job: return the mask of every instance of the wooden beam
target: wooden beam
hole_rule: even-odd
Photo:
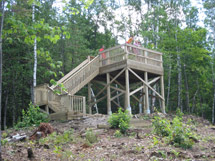
[[[91,103],[92,99],[91,90],[91,85],[93,84],[89,83],[88,84],[88,95],[89,109],[89,114],[92,114],[92,108]]]
[[[147,83],[149,84],[149,85],[153,83],[154,83],[160,79],[160,77],[157,77]]]
[[[149,86],[145,86],[145,111],[146,109],[145,113],[147,114],[150,114],[149,101],[148,87]],[[146,72],[144,73],[145,81],[147,84],[148,82],[148,73]]]
[[[120,89],[112,86],[110,84],[110,88],[121,92],[125,93],[125,90]],[[92,82],[95,82],[101,85],[105,86],[106,84],[105,83],[100,81],[95,80]]]
[[[125,88],[121,83],[116,80],[115,79],[115,83],[119,85],[121,88],[125,89]],[[135,95],[131,95],[131,97],[134,97],[132,98],[137,99],[133,96]],[[112,78],[112,77],[111,76],[111,78]]]
[[[108,84],[95,96],[98,97],[108,86],[122,74],[125,70],[126,69],[121,70]]]
[[[120,93],[115,96],[111,98],[111,101],[120,96],[125,93],[120,92],[122,93]]]
[[[145,82],[147,81],[145,81],[132,70],[133,69],[128,68],[130,72],[131,72],[139,79],[143,82],[143,84],[149,88],[154,92],[155,92],[156,95],[158,95],[160,99],[164,100],[164,98],[155,90],[149,85],[147,85],[149,84]]]
[[[92,106],[97,103],[98,103],[107,97],[107,95],[105,95],[99,99],[96,100],[96,102],[92,102],[90,105]]]
[[[162,75],[160,79],[161,81],[161,94],[164,98],[165,97],[164,94],[164,78]],[[162,111],[165,115],[166,112],[165,111],[165,100],[162,100]]]
[[[130,95],[129,80],[129,72],[128,68],[126,68],[125,73],[126,88],[125,99],[125,105],[126,111],[127,109],[130,114],[131,114],[130,99]]]
[[[110,86],[111,85],[107,86],[107,114],[110,115],[112,114],[111,107],[111,97]],[[107,84],[110,84],[110,73],[108,73],[106,74]]]
[[[144,88],[144,86],[142,86],[138,88],[131,92],[130,91],[130,96],[134,94],[140,90]]]

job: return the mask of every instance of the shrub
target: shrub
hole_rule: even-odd
[[[170,142],[171,142],[176,146],[178,146],[186,149],[191,148],[194,143],[193,140],[189,139],[193,137],[193,133],[192,135],[190,128],[185,127],[185,125],[181,122],[180,118],[176,116],[173,120],[172,129],[171,127],[172,131],[172,134],[170,138]]]
[[[162,136],[169,136],[171,133],[171,128],[170,121],[166,119],[163,119],[157,116],[155,116],[153,121],[152,123],[154,128],[154,132],[159,135]]]
[[[122,136],[122,133],[118,130],[116,130],[114,134],[114,136],[118,138]]]
[[[182,120],[184,114],[182,113],[184,112],[181,112],[180,108],[177,108],[176,113],[176,117],[177,115],[179,119]]]
[[[48,114],[41,112],[39,107],[37,106],[35,106],[31,103],[30,102],[29,107],[27,111],[23,110],[22,111],[22,117],[21,121],[16,124],[16,128],[20,128],[27,127],[34,125],[38,126],[41,122],[48,122]]]
[[[154,121],[153,122],[154,132],[159,135],[162,136],[167,137],[168,142],[176,146],[181,147],[185,149],[191,148],[194,143],[192,139],[190,138],[195,138],[193,134],[191,132],[190,128],[187,128],[185,124],[182,123],[182,119],[180,117],[176,116],[173,120],[171,125],[169,120],[165,119],[161,119],[160,117],[155,117]]]
[[[111,128],[119,128],[121,133],[125,134],[128,128],[129,128],[131,116],[129,114],[127,110],[124,112],[123,113],[122,108],[119,108],[118,113],[115,113],[111,115],[108,121],[109,125],[110,123]]]
[[[87,129],[86,136],[86,140],[91,144],[95,143],[96,141],[97,143],[97,137],[93,131],[92,130],[92,129],[88,130]]]

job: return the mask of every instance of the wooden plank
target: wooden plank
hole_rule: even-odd
[[[121,93],[118,94],[111,98],[111,102],[112,101],[123,94],[125,94],[121,92]]]
[[[89,81],[88,86],[88,98],[89,106],[88,104],[89,110],[89,114],[92,114],[92,106],[90,104],[91,100],[92,101],[91,88],[92,85]]]
[[[118,62],[114,63],[113,63],[109,65],[104,66],[99,68],[99,73],[102,74],[110,72],[109,73],[111,72],[125,68],[127,65],[127,61],[125,60],[121,61]]]
[[[110,85],[108,85],[107,88],[107,114],[110,115],[112,114],[111,107],[111,98]],[[110,74],[108,73],[106,74],[107,84],[110,84]]]
[[[160,79],[161,79],[161,94],[164,99],[165,96],[164,93],[164,78],[162,75]],[[165,101],[163,98],[162,102],[162,111],[165,115],[166,112],[165,111]]]
[[[160,79],[160,77],[157,77],[147,83],[149,84],[149,85],[153,83],[154,83]]]
[[[110,88],[121,92],[125,93],[125,90],[120,89],[113,86],[110,86]],[[101,85],[105,86],[106,84],[100,81],[94,80],[92,81],[95,82]]]
[[[132,72],[137,78],[141,80],[144,84],[145,85],[149,88],[154,92],[156,92],[154,93],[160,97],[160,99],[164,100],[164,98],[156,91],[149,85],[147,85],[149,84],[145,82],[147,81],[145,81],[132,70],[133,69],[128,68],[130,72]]]
[[[144,86],[142,86],[138,88],[131,92],[130,91],[130,96],[134,94],[140,90],[144,88]]]
[[[145,86],[145,107],[146,111],[145,112],[146,114],[150,114],[149,101],[148,87],[146,84],[148,83],[148,73],[146,72],[144,73],[145,83],[143,82]]]
[[[130,99],[130,95],[129,80],[129,71],[126,67],[125,74],[126,86],[125,101],[125,110],[126,108],[131,115]]]
[[[134,45],[128,44],[125,45],[127,46],[135,48],[149,52],[160,55],[164,55],[162,53],[154,50],[149,49],[142,47],[138,47]]]
[[[125,70],[126,69],[121,70],[108,84],[95,96],[98,97],[108,86],[122,74]]]
[[[72,70],[63,77],[58,81],[57,80],[57,84],[59,84],[70,78],[73,74],[80,70],[83,66],[87,64],[89,61],[87,58],[85,61],[84,61]],[[49,87],[53,89],[57,87],[57,85],[52,85],[53,86]]]
[[[52,114],[49,114],[50,121],[51,120],[67,120],[67,112],[63,111],[55,113]]]
[[[147,64],[142,63],[132,60],[128,60],[127,63],[128,67],[134,69],[136,69],[142,71],[147,71],[147,72],[159,75],[163,75],[163,68],[159,67],[160,66],[155,66]]]

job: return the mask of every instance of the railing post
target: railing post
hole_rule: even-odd
[[[74,103],[74,98],[75,97],[71,96],[71,109],[72,113],[74,113],[74,109],[73,111],[74,106],[73,101]]]
[[[125,45],[125,58],[127,61],[128,57],[128,47],[126,43]]]
[[[86,97],[83,97],[83,114],[86,115]]]
[[[147,57],[148,59],[148,52],[146,51],[144,51],[145,60],[145,64],[148,64]]]

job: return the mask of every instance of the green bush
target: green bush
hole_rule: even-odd
[[[22,116],[21,120],[23,121],[19,121],[16,125],[16,128],[20,128],[27,127],[34,125],[38,126],[41,122],[48,122],[48,114],[41,112],[39,107],[38,106],[34,106],[31,102],[29,105],[29,107],[27,111],[23,110],[22,111]]]
[[[184,116],[183,112],[181,112],[180,108],[177,108],[176,113],[176,117],[177,115],[179,119],[182,120],[183,118],[183,114]]]
[[[86,135],[86,140],[91,144],[95,143],[96,141],[97,143],[97,137],[94,132],[90,129],[91,130],[87,130]]]
[[[171,133],[171,128],[170,121],[166,119],[163,119],[157,116],[155,116],[153,121],[152,123],[154,128],[154,132],[159,135],[162,136],[169,136]]]
[[[111,128],[119,128],[121,133],[125,134],[129,127],[130,123],[131,116],[126,109],[125,113],[124,111],[123,113],[122,108],[119,108],[118,113],[115,113],[111,115],[108,121],[109,125],[110,123]]]
[[[122,133],[118,130],[116,130],[114,134],[114,136],[118,138],[122,136]]]
[[[193,137],[193,133],[192,135],[190,128],[185,127],[185,126],[181,121],[181,119],[177,116],[173,119],[172,124],[172,135],[170,137],[170,142],[171,142],[176,146],[178,146],[186,149],[191,148],[194,143],[193,140],[189,139]]]
[[[181,117],[176,116],[173,120],[171,125],[169,120],[165,119],[161,119],[160,117],[155,117],[153,122],[154,132],[158,135],[165,137],[167,137],[168,142],[176,146],[181,147],[185,149],[191,148],[194,143],[192,139],[190,138],[195,138],[193,134],[191,132],[190,128],[186,127],[185,123],[184,125],[183,123]]]

